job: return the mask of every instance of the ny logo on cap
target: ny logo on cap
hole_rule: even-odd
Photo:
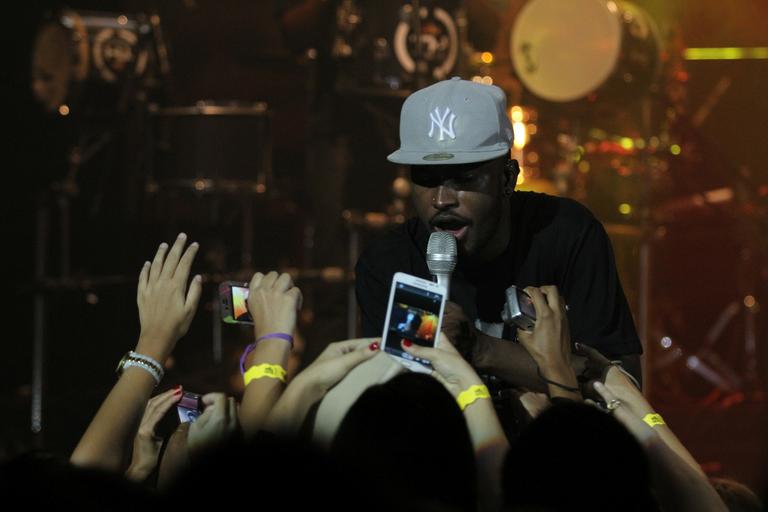
[[[444,141],[444,135],[448,135],[452,139],[456,138],[453,125],[457,115],[451,113],[450,107],[446,107],[444,112],[440,114],[439,107],[435,107],[434,111],[429,113],[431,123],[428,135],[428,137],[433,137],[436,128],[439,130],[438,141]],[[446,124],[446,118],[447,120],[447,127]]]

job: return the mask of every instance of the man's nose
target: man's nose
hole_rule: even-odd
[[[444,185],[440,185],[434,189],[432,199],[432,206],[439,210],[444,210],[458,206],[458,191],[452,187]]]

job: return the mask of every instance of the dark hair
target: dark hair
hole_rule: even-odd
[[[90,511],[116,510],[120,511],[139,510],[146,512],[155,509],[157,504],[154,495],[142,487],[127,480],[121,475],[92,468],[84,468],[75,466],[64,460],[44,452],[31,452],[17,456],[0,465],[0,494],[7,504],[17,503],[21,507],[33,509],[59,508]]]
[[[749,488],[745,485],[729,478],[712,478],[710,481],[730,512],[761,512],[763,508],[757,495]]]
[[[331,453],[354,481],[363,477],[373,489],[380,492],[381,504],[389,500],[388,506],[438,510],[475,510],[477,497],[474,453],[465,420],[455,400],[439,382],[427,375],[415,373],[404,373],[383,384],[374,386],[366,390],[352,406],[343,420],[332,445]]]
[[[647,461],[641,447],[628,431],[612,417],[588,405],[574,402],[554,405],[545,411],[525,428],[512,446],[506,458],[503,474],[503,488],[505,505],[511,510],[529,509],[558,510],[658,510],[650,491],[650,481]]]

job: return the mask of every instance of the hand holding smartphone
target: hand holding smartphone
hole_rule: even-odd
[[[434,348],[439,334],[447,295],[445,287],[434,282],[403,273],[395,273],[392,282],[382,340],[382,349],[412,371],[427,373],[432,371],[431,362],[413,356],[402,350],[401,343],[406,340],[416,345]]]
[[[180,422],[183,423],[187,422],[191,423],[195,422],[202,413],[202,405],[201,395],[185,391],[184,391],[181,398],[177,404],[177,410]]]

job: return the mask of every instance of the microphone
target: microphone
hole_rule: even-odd
[[[436,282],[446,288],[446,300],[449,296],[450,278],[451,274],[455,268],[457,260],[457,244],[455,236],[449,232],[440,231],[431,233],[428,241],[426,259],[430,273],[435,277]]]

